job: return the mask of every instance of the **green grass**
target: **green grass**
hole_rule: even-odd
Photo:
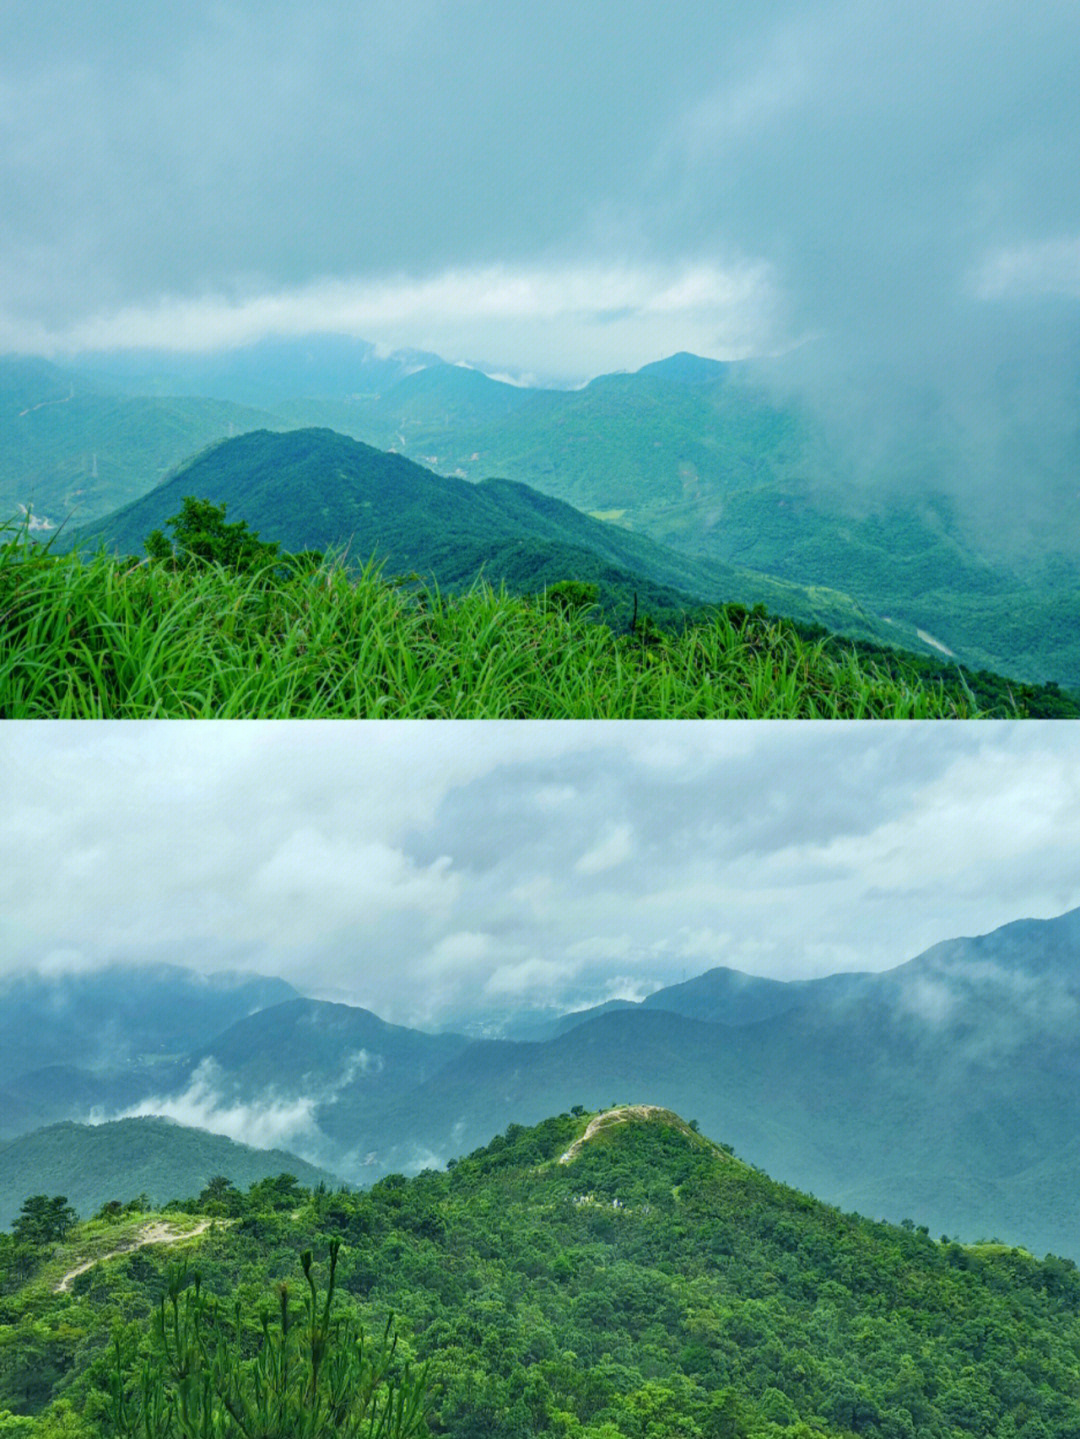
[[[387,581],[371,563],[357,576],[332,562],[283,578],[276,568],[242,576],[211,564],[179,569],[170,563],[48,554],[15,530],[0,552],[0,718],[305,717],[380,718],[959,718],[978,713],[974,704],[884,673],[872,663],[803,638],[786,622],[732,607],[675,635],[648,629],[643,635],[617,637],[581,610],[566,610],[543,597],[512,598],[481,583],[455,597]]]

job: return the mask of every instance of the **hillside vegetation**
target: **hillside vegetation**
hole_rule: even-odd
[[[725,1136],[750,1162],[833,1203],[894,1222],[916,1212],[932,1229],[972,1239],[983,1233],[1080,1259],[1080,1195],[1074,1182],[1080,1157],[1080,1044],[1070,1016],[1080,944],[1080,909],[1046,920],[1018,920],[982,936],[949,939],[892,970],[781,982],[718,967],[634,1002],[605,1003],[493,1038],[491,1011],[457,1014],[470,1033],[429,1033],[386,1022],[365,1008],[296,996],[253,1009],[215,1032],[212,1021],[226,1013],[220,989],[201,1010],[208,1023],[184,1051],[163,1055],[142,1041],[167,1029],[167,1009],[189,989],[169,970],[134,978],[146,1019],[116,1000],[113,1063],[72,1029],[68,1001],[126,991],[125,971],[41,986],[23,1012],[35,1014],[43,1056],[68,1042],[72,1063],[38,1065],[27,1051],[0,1090],[6,1126],[26,1137],[5,1153],[10,1215],[28,1185],[70,1195],[95,1166],[107,1188],[109,1168],[99,1162],[114,1130],[139,1147],[133,1124],[40,1132],[63,1121],[157,1109],[232,1134],[243,1118],[253,1141],[288,1132],[287,1147],[351,1183],[364,1183],[461,1154],[512,1123],[526,1124],[579,1102],[595,1108],[614,1093],[641,1093]],[[177,1163],[228,1141],[162,1124],[155,1133],[163,1171]],[[211,1158],[170,1185],[139,1184],[155,1196],[182,1192],[181,1178],[226,1162]],[[248,993],[270,996],[268,984],[250,975]],[[35,1168],[38,1154],[48,1155],[52,1168]],[[304,1177],[288,1155],[284,1166]]]
[[[116,1175],[124,1174],[128,1193],[142,1195],[147,1206],[160,1206],[176,1196],[200,1191],[216,1173],[228,1173],[236,1183],[245,1185],[288,1171],[307,1187],[335,1181],[333,1175],[282,1149],[258,1149],[200,1129],[189,1128],[160,1117],[138,1117],[89,1126],[68,1122],[45,1127],[0,1146],[0,1227],[12,1224],[27,1193],[63,1193],[80,1217],[88,1217],[114,1196]]]
[[[924,688],[916,678],[892,678],[878,664],[803,638],[791,624],[735,606],[717,609],[709,620],[670,634],[648,625],[624,637],[589,619],[594,593],[576,582],[530,597],[514,598],[481,582],[463,594],[448,596],[421,585],[390,582],[371,564],[356,577],[334,562],[295,560],[246,571],[214,563],[136,562],[100,554],[91,559],[52,555],[18,540],[0,551],[0,716],[5,718],[296,717],[403,718],[769,718],[952,717],[978,712],[961,678],[949,687]],[[1002,690],[1007,712],[1025,713],[1024,688]]]
[[[39,523],[86,527],[91,550],[121,509],[166,490],[178,467],[201,467],[200,447],[265,432],[331,426],[340,449],[347,435],[438,473],[446,488],[487,490],[475,511],[497,509],[496,487],[530,489],[555,512],[576,506],[578,525],[604,520],[608,546],[624,547],[616,567],[704,600],[734,599],[850,636],[918,652],[952,653],[964,665],[1080,688],[1077,538],[1068,498],[1074,466],[1065,455],[1047,475],[1036,420],[1016,413],[1008,421],[1015,482],[975,501],[956,435],[933,420],[933,406],[913,405],[909,431],[888,448],[854,446],[830,432],[755,366],[720,364],[684,354],[571,391],[523,389],[420,353],[378,360],[366,345],[330,345],[317,354],[285,345],[278,354],[257,346],[235,356],[173,361],[168,373],[86,376],[30,359],[0,358],[0,516],[32,507]],[[209,494],[289,549],[298,547],[273,529],[276,516],[293,506],[293,524],[323,535],[298,546],[357,543],[364,558],[375,550],[365,531],[377,517],[369,496],[350,495],[349,465],[323,467],[316,493],[302,471],[310,441],[284,435],[276,467],[281,480],[258,515],[227,490],[194,483],[185,493]],[[455,532],[450,546],[426,545],[424,559],[471,580],[483,565],[488,579],[515,587],[514,567],[523,561],[535,569],[533,588],[567,576],[597,582],[574,565],[541,575],[542,557],[514,553],[570,540],[536,534],[534,513],[507,542]],[[393,568],[425,567],[393,556],[394,545],[425,529],[415,509],[396,535],[393,516],[379,517],[378,546]],[[217,480],[237,478],[221,458],[212,462]],[[646,551],[669,573],[650,576]],[[134,533],[136,545],[160,519]]]
[[[277,1341],[267,1301],[276,1285],[306,1293],[300,1269],[311,1262],[312,1294],[326,1290],[333,1254],[341,1322],[359,1321],[376,1337],[395,1314],[398,1376],[407,1362],[428,1364],[424,1405],[429,1433],[456,1439],[812,1439],[996,1436],[1051,1439],[1080,1433],[1080,1277],[1072,1263],[989,1242],[962,1246],[908,1222],[896,1227],[868,1222],[774,1182],[670,1112],[642,1106],[596,1115],[577,1108],[528,1129],[515,1125],[444,1172],[388,1176],[365,1193],[302,1191],[266,1181],[244,1194],[222,1178],[169,1213],[219,1223],[182,1246],[190,1269],[177,1269],[175,1251],[149,1246],[107,1259],[106,1217],[36,1244],[1,1239],[0,1433],[41,1439],[114,1437],[118,1380],[133,1411],[158,1362],[152,1320],[160,1302],[192,1306],[191,1271],[199,1273],[202,1295],[227,1299],[220,1312],[239,1371]],[[66,1294],[55,1292],[60,1276],[97,1255]]]

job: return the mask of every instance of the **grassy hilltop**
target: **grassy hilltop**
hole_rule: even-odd
[[[527,573],[540,557],[550,574],[569,564],[578,578],[545,583],[539,594],[514,594],[479,581],[445,594],[417,574],[388,579],[374,560],[361,570],[320,554],[283,555],[240,522],[225,523],[225,509],[187,498],[177,522],[177,549],[156,530],[149,559],[54,554],[18,534],[0,550],[0,716],[7,718],[289,717],[400,718],[941,718],[983,714],[1071,716],[1080,708],[1055,685],[1023,685],[863,642],[842,640],[823,630],[736,605],[679,607],[679,593],[609,566],[598,555],[535,543],[528,548]],[[639,624],[639,587],[661,620],[644,607]],[[617,613],[629,610],[629,628],[620,634]]]

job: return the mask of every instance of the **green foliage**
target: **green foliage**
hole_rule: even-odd
[[[218,1217],[237,1217],[243,1210],[243,1196],[227,1176],[217,1175],[210,1179],[196,1200],[198,1211]]]
[[[154,1249],[98,1263],[70,1295],[44,1294],[32,1284],[6,1299],[0,1336],[0,1411],[10,1410],[13,1433],[151,1439],[164,1435],[316,1434],[338,1399],[364,1395],[350,1366],[371,1364],[400,1395],[407,1363],[428,1365],[431,1430],[450,1439],[713,1439],[808,1439],[812,1436],[941,1439],[1040,1433],[1066,1439],[1080,1431],[1080,1275],[1070,1262],[997,1245],[937,1244],[915,1226],[888,1226],[839,1211],[774,1182],[664,1111],[628,1110],[587,1131],[596,1115],[564,1113],[533,1127],[514,1125],[444,1173],[392,1176],[363,1193],[312,1193],[294,1216],[249,1193],[237,1222],[198,1239],[201,1285],[192,1286]],[[327,1294],[318,1293],[308,1255],[337,1241]],[[359,1323],[386,1335],[389,1314],[397,1314],[398,1347],[356,1344]],[[307,1274],[301,1305],[280,1292],[299,1261]]]
[[[216,565],[181,566],[43,554],[25,540],[0,550],[0,717],[70,717],[634,718],[941,717],[972,713],[970,704],[880,673],[852,656],[834,657],[821,642],[806,644],[788,623],[761,614],[722,610],[676,634],[643,625],[635,635],[620,637],[590,620],[577,602],[566,609],[477,587],[457,598],[388,584],[371,565],[355,578],[334,564],[269,580],[266,571],[238,572]]]
[[[39,1246],[45,1246],[64,1238],[79,1218],[64,1196],[50,1197],[40,1194],[26,1198],[13,1227],[15,1243]]]
[[[560,581],[546,590],[542,597],[546,605],[565,614],[590,610],[597,605],[599,590],[598,585],[572,581]]]
[[[289,1285],[278,1284],[276,1324],[264,1303],[258,1314],[259,1340],[253,1357],[244,1358],[251,1321],[238,1300],[229,1323],[219,1302],[206,1297],[198,1274],[189,1287],[185,1268],[171,1271],[153,1323],[153,1348],[140,1364],[118,1333],[112,1350],[110,1432],[118,1439],[300,1439],[345,1439],[362,1435],[369,1439],[408,1439],[425,1431],[426,1370],[413,1377],[407,1364],[398,1372],[395,1366],[397,1342],[388,1322],[378,1345],[369,1344],[354,1318],[332,1313],[340,1242],[331,1240],[328,1284],[321,1300],[316,1287],[310,1249],[300,1256],[307,1289],[299,1317],[290,1307]]]
[[[225,523],[226,505],[216,506],[208,501],[186,495],[179,513],[168,518],[167,522],[174,530],[172,542],[157,528],[146,538],[145,547],[148,558],[159,561],[176,560],[186,564],[216,564],[240,574],[273,571],[281,547],[276,543],[261,542],[257,533],[249,531],[246,521]]]
[[[118,1204],[116,1177],[120,1173],[133,1190],[143,1190],[143,1211],[178,1196],[199,1192],[207,1175],[222,1176],[245,1188],[257,1180],[290,1171],[309,1186],[334,1177],[283,1150],[256,1150],[203,1130],[187,1128],[161,1118],[143,1117],[90,1126],[66,1121],[25,1134],[5,1145],[0,1173],[0,1223],[12,1223],[28,1188],[43,1191],[65,1187],[72,1208],[81,1216],[96,1214],[115,1200],[117,1220],[132,1212],[131,1203]],[[228,1209],[206,1211],[229,1215]]]
[[[566,576],[599,585],[606,622],[629,624],[635,582],[647,613],[727,596],[876,644],[934,650],[917,630],[939,634],[969,668],[1080,688],[1080,590],[1075,523],[1057,506],[1024,506],[1024,516],[965,512],[954,493],[959,459],[944,436],[927,445],[924,434],[879,461],[850,463],[805,412],[778,404],[741,369],[687,376],[664,368],[600,379],[575,392],[524,391],[443,364],[403,379],[378,396],[285,403],[276,417],[209,400],[122,399],[95,393],[79,378],[16,360],[0,367],[0,406],[6,424],[0,464],[0,514],[26,504],[55,523],[75,515],[92,547],[100,534],[130,553],[177,508],[182,491],[214,495],[292,552],[348,545],[363,555],[378,552],[392,570],[415,570],[445,589],[469,586],[479,572],[512,591],[537,590]],[[407,451],[442,473],[436,488],[424,487],[404,455],[379,455],[370,446]],[[334,425],[329,430],[268,433],[297,424]]]

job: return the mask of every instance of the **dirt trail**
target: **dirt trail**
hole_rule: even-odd
[[[660,1106],[650,1105],[628,1105],[609,1110],[599,1114],[590,1122],[581,1138],[575,1141],[559,1160],[560,1164],[568,1164],[580,1153],[582,1148],[600,1129],[635,1119],[647,1119],[654,1115],[665,1115],[682,1122],[673,1112]]]
[[[137,1233],[135,1239],[110,1252],[100,1255],[81,1264],[65,1274],[53,1291],[59,1293],[69,1292],[74,1279],[97,1264],[152,1244],[171,1244],[199,1235],[208,1229],[212,1221],[205,1219],[192,1229],[178,1230],[171,1224],[159,1221],[143,1226]]]

